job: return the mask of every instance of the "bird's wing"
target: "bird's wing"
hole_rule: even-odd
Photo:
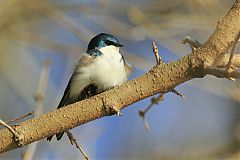
[[[77,101],[82,100],[89,97],[90,96],[84,96],[84,92],[86,95],[88,92],[92,94],[96,91],[86,91],[89,90],[96,90],[96,88],[91,85],[90,77],[91,75],[84,74],[81,70],[78,70],[82,67],[86,67],[92,63],[93,63],[94,56],[91,56],[87,54],[83,54],[80,58],[80,59],[72,75],[64,92],[64,94],[58,106],[58,108],[71,104]],[[76,92],[75,95],[73,95],[73,92]],[[77,87],[78,88],[73,88],[75,87]],[[72,86],[73,84],[73,87]]]

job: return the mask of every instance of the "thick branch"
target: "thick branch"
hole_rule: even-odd
[[[106,116],[110,114],[103,105],[104,101],[115,105],[118,109],[122,109],[131,104],[158,93],[164,93],[172,90],[176,86],[191,79],[203,76],[205,75],[198,71],[204,67],[202,66],[210,66],[214,65],[219,61],[219,57],[223,57],[225,52],[231,47],[233,42],[236,38],[240,30],[240,1],[238,0],[228,13],[219,23],[216,30],[208,41],[193,52],[193,53],[186,56],[175,62],[173,62],[156,66],[144,75],[121,86],[90,98],[73,104],[51,112],[44,114],[39,117],[28,120],[16,126],[16,130],[23,134],[24,138],[21,145],[25,145],[57,133],[68,130],[84,123]],[[0,129],[0,153],[19,147],[13,140],[11,132],[6,129]]]

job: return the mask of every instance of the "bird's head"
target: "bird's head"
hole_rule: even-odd
[[[100,33],[102,34],[99,34],[93,38],[91,40],[89,43],[87,51],[89,51],[93,49],[100,49],[107,46],[112,46],[110,45],[117,47],[117,48],[122,47],[123,47],[123,45],[119,43],[118,39],[115,37],[111,35],[104,33]]]

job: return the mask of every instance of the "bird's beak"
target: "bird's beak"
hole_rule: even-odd
[[[114,45],[117,47],[123,47],[124,45],[119,43]]]

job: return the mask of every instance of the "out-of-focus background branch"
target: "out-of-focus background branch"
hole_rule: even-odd
[[[55,109],[50,107],[57,105],[62,95],[75,63],[80,53],[84,51],[91,37],[101,32],[107,32],[117,36],[125,46],[123,52],[126,59],[136,68],[131,78],[141,74],[155,64],[151,50],[152,39],[158,43],[160,53],[165,63],[174,60],[191,51],[189,47],[180,43],[185,36],[189,36],[200,41],[205,41],[212,32],[220,18],[225,15],[234,2],[233,0],[224,0],[220,2],[216,0],[177,0],[169,1],[143,0],[139,1],[133,0],[126,1],[108,0],[89,1],[71,0],[66,1],[60,0],[43,1],[35,0],[1,0],[0,5],[0,114],[1,119],[8,121],[33,110],[35,102],[32,98],[37,88],[43,60],[50,59],[52,64],[43,112]],[[139,103],[123,112],[124,116],[107,118],[92,122],[72,130],[91,158],[103,158],[107,159],[120,158],[149,158],[153,159],[168,158],[174,159],[185,158],[193,159],[231,157],[239,148],[239,141],[236,135],[239,124],[239,103],[240,97],[239,82],[234,83],[223,79],[217,79],[210,76],[203,79],[191,81],[177,88],[188,98],[184,100],[171,94],[167,94],[164,101],[149,111],[148,118],[151,128],[150,132],[145,132],[137,111],[135,107],[145,108],[150,100],[145,100]],[[80,157],[79,153],[69,145],[67,137],[59,142],[55,141],[49,143],[43,140],[39,143],[33,159],[76,159]],[[0,155],[1,159],[19,159],[26,147]],[[3,106],[12,106],[7,108]]]

